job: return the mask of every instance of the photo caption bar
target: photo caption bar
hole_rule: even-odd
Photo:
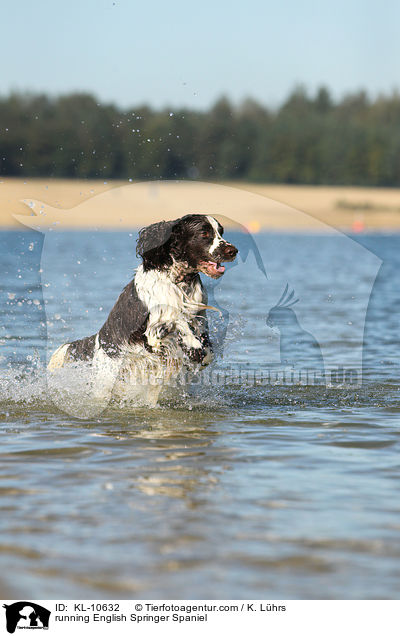
[[[163,600],[81,601],[30,601],[2,601],[1,633],[18,634],[19,630],[48,631],[55,634],[68,633],[80,634],[109,633],[131,634],[140,630],[147,634],[174,633],[181,628],[184,635],[203,631],[208,634],[221,633],[221,629],[250,629],[254,635],[269,633],[279,635],[305,633],[309,636],[324,634],[350,633],[353,625],[366,636],[382,632],[387,636],[398,634],[397,619],[400,609],[400,601],[321,601],[213,600],[197,601]]]

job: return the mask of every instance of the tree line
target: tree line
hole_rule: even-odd
[[[100,103],[90,94],[72,94],[54,98],[41,94],[16,93],[0,98],[0,174],[4,176],[59,177],[73,178],[242,180],[274,183],[391,186],[400,186],[400,95],[396,93],[371,99],[364,90],[334,101],[327,88],[322,87],[311,97],[304,88],[296,88],[278,109],[270,109],[250,98],[235,106],[226,98],[221,98],[207,111],[184,108],[157,110],[145,105],[123,110],[115,105]]]

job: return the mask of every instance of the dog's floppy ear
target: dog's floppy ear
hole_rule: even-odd
[[[172,261],[170,252],[172,232],[178,221],[164,221],[155,223],[140,230],[136,250],[136,255],[142,257],[144,269],[146,270],[154,268],[159,269],[170,265]]]

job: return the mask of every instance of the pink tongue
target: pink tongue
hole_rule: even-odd
[[[222,265],[215,262],[209,261],[208,263],[210,264],[215,271],[219,273],[223,273],[225,270],[225,266]]]

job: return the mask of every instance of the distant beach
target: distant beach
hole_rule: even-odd
[[[323,224],[349,232],[377,231],[390,232],[400,231],[400,189],[327,186],[274,185],[232,182],[224,184],[207,184],[195,181],[179,182],[151,182],[135,184],[120,181],[4,178],[0,179],[0,226],[4,228],[21,229],[23,225],[12,215],[22,215],[39,217],[41,212],[50,219],[57,215],[53,210],[68,210],[68,214],[63,215],[62,229],[92,227],[94,215],[87,210],[95,211],[95,226],[104,229],[136,228],[163,219],[175,218],[188,211],[209,211],[208,206],[242,224],[253,233],[264,230],[287,231],[312,231],[323,228]],[[253,197],[251,205],[246,204],[245,192],[266,197],[265,203],[258,197]],[[127,192],[139,197],[132,210]],[[33,201],[31,213],[21,200]],[[37,210],[40,202],[50,207],[46,210]],[[169,196],[158,198],[160,192]],[[235,201],[242,201],[242,205],[235,205]],[[108,193],[106,197],[95,196]],[[223,191],[221,185],[227,186]]]

